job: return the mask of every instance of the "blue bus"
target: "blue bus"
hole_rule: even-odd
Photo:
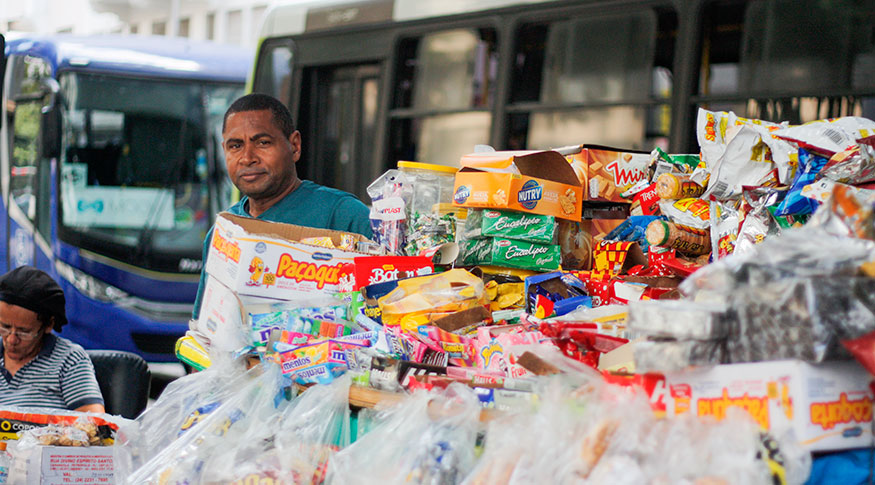
[[[226,107],[243,93],[253,54],[248,49],[162,37],[122,36],[20,35],[6,34],[0,127],[0,180],[2,187],[0,234],[0,274],[23,264],[36,266],[54,276],[65,292],[69,322],[61,334],[88,348],[106,348],[136,352],[151,362],[175,362],[174,342],[187,330],[201,267],[202,243],[216,213],[229,205],[231,191],[221,150],[221,123]]]

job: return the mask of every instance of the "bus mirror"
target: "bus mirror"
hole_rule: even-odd
[[[58,82],[52,78],[43,78],[41,81],[42,92],[46,100],[46,104],[41,108],[40,127],[40,145],[42,156],[46,158],[55,158],[60,156],[61,132],[60,108],[57,102],[60,88]]]

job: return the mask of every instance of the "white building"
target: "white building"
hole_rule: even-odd
[[[22,0],[0,0],[0,34],[12,30],[45,33],[66,32],[80,34],[109,33],[124,33],[142,35],[161,35],[187,37],[198,40],[209,40],[252,47],[256,45],[258,29],[262,21],[270,0]]]

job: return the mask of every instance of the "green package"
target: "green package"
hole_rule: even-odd
[[[485,210],[470,211],[466,223],[466,236],[470,239],[474,239],[490,237],[508,238],[517,240],[549,244],[553,241],[557,225],[554,217],[513,211]]]
[[[476,265],[490,265],[538,271],[554,271],[559,269],[561,259],[559,245],[543,244],[504,238],[488,238],[468,241],[463,264],[471,266]]]

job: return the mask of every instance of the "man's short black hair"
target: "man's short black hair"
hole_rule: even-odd
[[[287,139],[295,130],[294,122],[288,108],[279,100],[269,95],[258,93],[253,93],[244,96],[233,102],[224,115],[222,130],[224,133],[229,115],[240,112],[250,111],[271,110],[274,121]]]

